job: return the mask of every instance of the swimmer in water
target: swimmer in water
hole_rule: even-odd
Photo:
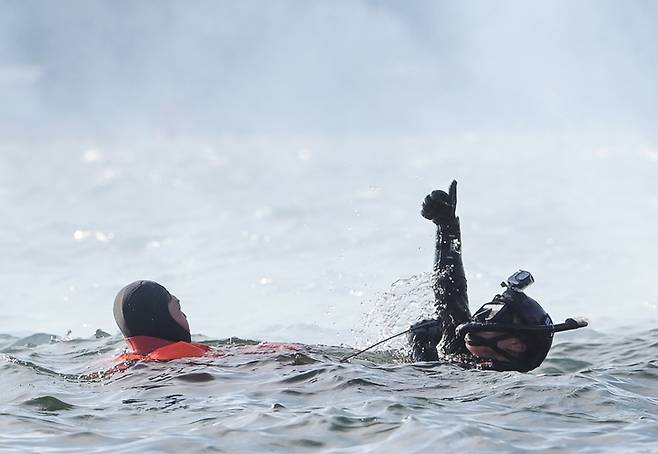
[[[422,205],[421,215],[437,225],[435,260],[432,284],[435,297],[436,320],[424,320],[412,326],[408,336],[414,361],[437,361],[440,357],[467,367],[476,367],[501,371],[510,370],[526,372],[538,367],[546,357],[551,346],[554,332],[569,330],[586,326],[587,322],[568,319],[564,324],[554,325],[550,317],[537,302],[523,293],[523,289],[535,280],[527,271],[519,271],[509,278],[504,293],[495,296],[491,302],[484,305],[472,316],[469,310],[466,279],[462,262],[460,224],[459,218],[455,214],[457,199],[457,182],[453,181],[448,192],[437,190],[427,196]]]
[[[119,358],[126,361],[138,360],[167,361],[174,359],[209,356],[226,356],[227,349],[212,348],[205,344],[191,342],[191,333],[187,317],[181,309],[180,301],[163,286],[153,281],[142,280],[131,283],[120,290],[115,299],[113,310],[115,321],[128,343],[128,351]],[[239,347],[239,353],[258,354],[282,352],[294,352],[300,350],[299,344],[291,344],[263,342],[259,344]]]
[[[131,283],[120,290],[115,299],[113,310],[115,321],[127,341],[130,353],[123,355],[122,359],[144,359],[161,360],[174,359],[180,357],[198,357],[203,356],[211,349],[206,345],[191,342],[190,328],[186,316],[181,309],[180,301],[163,286],[153,281],[142,280]]]

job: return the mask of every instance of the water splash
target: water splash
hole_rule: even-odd
[[[408,329],[410,325],[417,321],[435,316],[435,310],[433,306],[434,297],[431,282],[431,273],[421,273],[408,278],[395,281],[388,290],[378,295],[373,302],[367,304],[370,308],[364,315],[361,325],[363,328],[355,332],[356,337],[355,346],[363,348],[380,340]],[[387,349],[405,350],[406,346],[406,337],[401,336],[378,348]]]

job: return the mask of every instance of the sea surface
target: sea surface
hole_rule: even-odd
[[[219,359],[181,360],[165,363],[143,363],[100,380],[88,374],[112,366],[114,356],[124,348],[120,336],[65,340],[42,334],[21,338],[3,336],[1,371],[4,391],[0,402],[0,451],[5,452],[350,452],[428,452],[462,449],[484,452],[523,452],[527,450],[559,452],[656,452],[658,432],[658,361],[653,353],[658,346],[658,329],[612,335],[591,330],[583,334],[563,336],[555,345],[548,360],[532,373],[477,371],[439,363],[403,363],[390,352],[379,352],[345,364],[338,361],[350,349],[311,345],[296,353],[264,355],[239,354],[239,340],[198,339],[215,346],[233,349],[236,354]]]
[[[566,132],[554,133],[467,133],[431,136],[255,136],[179,137],[175,135],[5,140],[0,143],[0,284],[2,291],[0,326],[0,452],[428,452],[462,449],[484,452],[658,452],[658,294],[655,283],[658,249],[658,144],[655,137],[629,132]],[[589,328],[557,335],[548,359],[532,373],[477,371],[439,363],[407,363],[403,336],[345,364],[340,358],[403,329],[432,311],[429,283],[433,257],[434,226],[419,216],[420,202],[432,189],[446,189],[454,177],[459,182],[458,206],[472,310],[499,292],[501,281],[520,268],[532,271],[537,282],[526,292],[541,303],[556,322],[578,315],[589,319]],[[102,377],[125,347],[112,318],[112,300],[121,286],[138,279],[155,279],[180,298],[196,339],[233,352],[228,357],[142,364]],[[305,345],[298,353],[246,354],[237,346],[248,340],[296,342]]]

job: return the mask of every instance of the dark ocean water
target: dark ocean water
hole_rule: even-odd
[[[433,452],[458,449],[504,452],[547,450],[554,452],[658,452],[658,361],[653,353],[658,345],[658,329],[604,333],[589,329],[559,336],[546,362],[529,374],[470,370],[442,363],[405,363],[397,351],[378,351],[343,365],[338,360],[352,350],[344,347],[308,346],[298,353],[260,355],[242,354],[234,346],[234,355],[218,359],[180,360],[167,363],[138,363],[127,370],[101,379],[92,374],[110,368],[125,344],[119,336],[68,340],[42,333],[23,338],[1,335],[0,452],[15,452]],[[199,339],[212,345],[225,346],[228,341]]]

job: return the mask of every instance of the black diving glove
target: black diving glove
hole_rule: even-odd
[[[443,334],[441,324],[436,320],[423,320],[412,325],[411,330],[408,334],[408,341],[412,349],[412,356],[414,361],[438,361],[438,353],[436,348]]]
[[[457,181],[454,179],[449,188],[449,194],[441,190],[435,190],[425,198],[422,205],[421,214],[422,216],[438,225],[450,222],[455,219],[455,212],[457,201]]]

